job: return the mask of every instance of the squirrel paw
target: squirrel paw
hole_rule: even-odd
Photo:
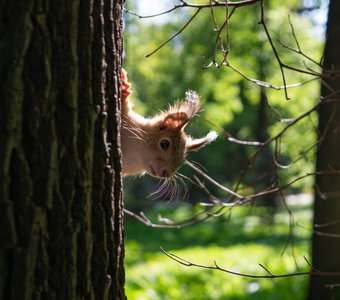
[[[131,86],[132,85],[128,82],[127,73],[125,69],[122,69],[122,95],[123,99],[125,99],[129,97],[131,95],[132,91],[130,90]]]

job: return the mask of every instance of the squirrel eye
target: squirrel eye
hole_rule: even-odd
[[[163,150],[167,151],[170,146],[170,142],[166,139],[162,139],[164,140],[161,140],[160,145]]]

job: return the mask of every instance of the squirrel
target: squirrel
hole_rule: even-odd
[[[121,104],[122,122],[121,137],[122,159],[122,168],[123,176],[140,175],[147,173],[152,176],[162,179],[172,177],[185,162],[187,153],[193,151],[197,151],[210,143],[216,139],[217,135],[216,131],[210,131],[204,138],[195,139],[184,132],[184,128],[200,109],[201,103],[199,95],[195,92],[190,90],[186,92],[185,100],[178,101],[166,110],[152,117],[145,118],[133,111],[130,99],[131,91],[131,85],[128,80],[127,73],[123,68],[122,73],[122,93]]]

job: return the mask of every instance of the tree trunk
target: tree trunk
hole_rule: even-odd
[[[340,177],[338,172],[337,174],[321,175],[316,177],[316,190],[314,210],[314,224],[325,224],[335,222],[328,226],[318,227],[314,228],[320,233],[314,233],[313,237],[312,252],[312,263],[314,268],[318,270],[331,272],[340,271],[340,201]],[[340,170],[340,109],[339,96],[340,78],[339,75],[327,80],[321,91],[322,95],[333,102],[323,105],[319,111],[319,131],[321,135],[325,134],[324,138],[318,150],[317,157],[317,171],[324,172],[331,172],[335,170]],[[340,70],[340,1],[336,0],[330,0],[324,61],[324,73],[334,70]],[[326,277],[312,276],[310,284],[308,299],[313,300],[319,299],[321,300],[340,299],[340,277],[332,276]],[[333,93],[332,99],[328,96]],[[337,92],[335,94],[329,87]]]
[[[123,234],[122,192],[120,142],[120,106],[119,102],[122,43],[122,5],[121,0],[64,0],[60,1],[2,0],[0,6],[0,102],[0,300],[22,299],[124,299]]]
[[[257,183],[257,191],[261,191],[266,189],[273,185],[274,178],[274,168],[273,164],[274,160],[273,158],[274,154],[270,146],[264,147],[257,157],[255,164],[257,169],[258,177],[262,179]],[[256,140],[260,142],[264,142],[268,140],[270,136],[268,132],[268,109],[266,92],[264,87],[260,87],[260,96],[257,113],[257,123],[255,127]],[[258,199],[257,203],[264,206],[268,208],[268,212],[267,216],[269,222],[273,222],[273,219],[278,206],[278,202],[276,200],[276,194],[268,194],[270,195],[265,195]],[[265,75],[261,73],[259,78],[264,79]]]

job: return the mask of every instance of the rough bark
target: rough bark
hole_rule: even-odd
[[[314,224],[326,224],[331,222],[338,221],[331,225],[315,228],[319,233],[313,235],[312,252],[312,259],[313,267],[319,270],[333,272],[335,271],[340,272],[340,239],[331,235],[340,235],[340,178],[339,174],[324,174],[316,177],[316,189],[314,211]],[[334,102],[322,105],[319,114],[319,131],[321,135],[325,135],[317,154],[317,171],[322,172],[336,170],[340,170],[340,99],[339,94],[340,80],[340,76],[334,76],[334,78],[328,79],[323,87],[321,92],[323,96]],[[336,0],[331,0],[330,2],[327,29],[327,34],[324,58],[324,73],[328,72],[332,70],[340,70],[340,1]],[[321,300],[340,299],[340,276],[332,276],[326,277],[312,276],[310,284],[308,299],[313,300],[319,299]],[[328,88],[330,87],[338,92],[331,97],[328,96],[334,92]]]
[[[119,102],[122,41],[121,34],[121,0],[54,1],[50,0],[2,0],[0,6],[0,155],[0,299],[125,299],[124,293],[122,191],[119,126],[120,122],[120,107]]]

